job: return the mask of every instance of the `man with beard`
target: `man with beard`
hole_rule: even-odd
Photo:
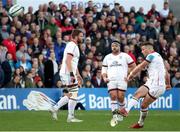
[[[80,30],[73,30],[71,36],[72,40],[68,43],[67,43],[64,53],[62,64],[60,71],[60,78],[64,87],[67,88],[68,92],[68,94],[67,94],[60,99],[55,106],[54,105],[50,111],[51,111],[53,119],[57,120],[57,113],[59,108],[68,103],[68,113],[67,122],[82,122],[82,120],[80,120],[74,117],[74,110],[77,102],[78,90],[78,85],[81,85],[82,81],[82,78],[79,73],[78,68],[78,63],[80,54],[79,51],[78,44],[82,43],[83,41],[84,35],[82,31]]]
[[[108,88],[108,93],[110,94],[111,102],[111,108],[113,116],[113,117],[111,120],[110,125],[113,127],[118,124],[118,121],[122,121],[123,119],[123,117],[122,116],[117,114],[116,110],[125,106],[124,100],[125,92],[127,89],[127,83],[126,79],[128,74],[128,70],[131,71],[136,65],[131,57],[127,54],[120,51],[120,43],[117,41],[113,41],[111,47],[112,51],[113,52],[107,55],[106,55],[103,61],[102,71],[102,75],[104,80],[107,84]]]
[[[159,97],[167,90],[171,89],[170,80],[170,76],[166,69],[167,66],[164,65],[167,63],[164,63],[163,59],[160,54],[154,51],[154,46],[152,43],[148,42],[145,42],[141,44],[141,48],[142,52],[146,59],[135,68],[129,74],[127,79],[128,81],[134,78],[140,71],[146,67],[147,67],[148,74],[148,78],[146,82],[146,83],[139,87],[132,97],[128,102],[128,104],[126,108],[121,108],[119,111],[120,114],[125,117],[127,116],[131,109],[132,108],[138,104],[140,98],[143,98],[143,100],[141,104],[140,114],[139,121],[131,126],[129,127],[137,129],[142,128],[143,128],[145,119],[146,119],[148,113],[148,109],[149,105],[155,101]]]

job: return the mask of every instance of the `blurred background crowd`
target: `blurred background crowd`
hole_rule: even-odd
[[[93,4],[93,1],[89,1],[87,7],[72,5],[70,9],[67,6],[60,3],[49,2],[48,4],[40,4],[38,10],[34,11],[32,6],[29,6],[27,13],[23,13],[16,17],[15,16],[11,22],[7,14],[9,8],[13,5],[11,0],[7,0],[7,4],[3,6],[0,0],[0,88],[60,88],[62,85],[59,75],[64,50],[67,44],[70,40],[70,34],[73,29],[79,29],[83,30],[85,34],[85,38],[83,43],[79,44],[80,54],[79,69],[84,81],[82,87],[91,88],[96,88],[107,87],[101,76],[102,61],[105,55],[111,53],[111,44],[113,40],[118,40],[121,44],[121,51],[130,55],[137,64],[141,63],[144,58],[141,53],[140,43],[147,41],[154,43],[156,51],[161,54],[171,75],[171,83],[173,87],[180,87],[180,25],[169,6],[169,2],[165,2],[162,10],[156,10],[156,4],[152,5],[151,9],[145,15],[143,7],[136,9],[132,6],[130,10],[127,13],[121,3],[114,3],[113,9],[110,9],[109,5],[105,4],[99,12],[97,6]],[[144,83],[148,76],[145,68],[137,77],[128,84],[129,87],[137,87]]]

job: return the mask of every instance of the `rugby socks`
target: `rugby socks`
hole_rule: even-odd
[[[116,110],[118,107],[118,102],[115,100],[111,100],[111,108],[112,112]]]
[[[138,123],[141,127],[142,126],[144,125],[144,121],[148,113],[148,109],[141,109],[140,114],[140,115]]]
[[[62,97],[59,101],[58,101],[54,107],[55,110],[57,111],[59,108],[68,103],[69,99],[67,96]]]
[[[70,118],[74,117],[74,113],[75,107],[77,103],[77,100],[75,99],[70,98],[69,100],[68,107],[68,118]]]
[[[125,106],[125,101],[122,103],[118,102],[118,109],[124,108]]]
[[[135,107],[138,103],[138,99],[137,99],[134,97],[132,97],[128,103],[128,105],[126,109],[127,112],[129,112],[134,105]]]

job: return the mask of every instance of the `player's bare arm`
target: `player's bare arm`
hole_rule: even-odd
[[[107,68],[109,68],[105,65],[103,65],[102,68],[102,76],[105,83],[108,83],[109,81],[107,73]]]
[[[135,65],[137,64],[133,63],[129,65],[128,66],[128,73],[129,73],[137,66]]]
[[[83,80],[80,74],[78,68],[76,72],[78,82],[78,86],[82,87],[80,86],[83,84]]]
[[[168,62],[166,61],[164,61],[164,65],[166,70],[165,78],[166,82],[166,90],[170,90],[171,89],[170,76],[169,72],[168,71],[170,68],[170,66]]]
[[[130,63],[132,64],[128,65],[128,76],[132,70],[136,67],[136,64],[134,63]],[[128,81],[127,78],[128,77],[125,77],[125,81]]]
[[[137,67],[133,69],[128,76],[127,80],[130,80],[134,78],[137,74],[139,72],[147,66],[149,65],[149,62],[145,61],[142,62],[142,63],[137,66],[135,66]]]
[[[72,63],[73,55],[71,54],[67,54],[66,65],[67,63],[67,68],[70,74],[71,78],[71,82],[74,83],[75,79],[74,74],[72,70],[72,66],[71,61]]]
[[[170,79],[170,75],[168,71],[166,69],[165,81],[166,79],[166,90],[170,90],[171,88]]]
[[[106,73],[103,73],[102,76],[105,83],[108,83],[109,81],[108,77]]]

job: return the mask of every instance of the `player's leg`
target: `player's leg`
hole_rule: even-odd
[[[118,115],[117,110],[118,106],[117,97],[118,96],[117,93],[118,92],[117,83],[116,81],[111,81],[107,84],[108,86],[108,92],[110,96],[111,105],[112,117],[111,122],[110,120],[110,125],[113,127],[117,125],[118,124],[117,117],[117,113]]]
[[[117,110],[118,106],[117,97],[118,97],[118,93],[117,82],[115,81],[111,81],[107,84],[108,86],[108,92],[110,96],[111,104],[111,109],[113,116],[118,112],[114,112]]]
[[[136,106],[138,103],[139,98],[146,96],[146,95],[148,92],[148,88],[145,86],[143,85],[139,88],[138,89],[128,103],[127,107],[125,108],[120,109],[119,112],[121,115],[126,116],[127,116],[132,107]]]
[[[63,95],[59,101],[53,106],[54,108],[54,110],[58,111],[61,107],[68,103],[69,99],[71,95],[71,93],[69,93],[67,89],[64,89],[62,93]]]
[[[151,96],[148,94],[144,97],[144,98],[141,105],[140,115],[138,123],[133,124],[131,127],[132,128],[142,128],[144,126],[144,122],[147,116],[148,112],[148,106],[153,102],[157,99],[156,98]]]
[[[118,108],[121,109],[119,108],[124,108],[125,106],[125,100],[124,102],[125,94],[125,90],[120,90],[119,88],[118,93]]]
[[[68,106],[68,118],[73,118],[74,116],[74,110],[77,103],[78,89],[78,88],[74,91],[71,90],[71,92],[70,90],[71,96],[69,99]]]
[[[59,109],[59,108],[68,103],[69,99],[70,95],[71,96],[69,92],[68,94],[68,89],[66,93],[65,91],[64,97],[63,95],[60,100],[54,105],[50,111],[52,115],[52,117],[54,120],[58,120],[57,114]],[[68,76],[67,75],[63,75],[59,78],[61,78],[62,83],[64,86],[68,84],[70,80]]]
[[[69,93],[65,93],[57,103],[53,106],[52,107],[50,111],[52,115],[52,117],[54,120],[58,120],[57,113],[58,115],[58,110],[63,106],[68,103],[69,99],[69,97],[72,95]]]
[[[116,110],[118,108],[117,95],[117,89],[111,89],[113,90],[109,90],[109,92],[111,103],[111,110],[112,112]]]
[[[125,94],[125,90],[121,90],[123,89],[121,87],[118,91],[118,109],[121,109],[125,107],[125,100],[124,102]],[[122,121],[123,120],[123,116],[119,114],[118,115],[118,121]]]
[[[111,102],[111,108],[112,114],[112,118],[110,122],[110,125],[113,127],[117,125],[118,124],[117,115],[118,117],[117,110],[118,106],[117,95],[117,91],[118,93],[117,88],[108,88],[111,90],[108,90],[110,96]]]
[[[165,86],[163,87],[148,87],[150,88],[149,91],[144,98],[141,104],[141,108],[140,115],[138,123],[135,124],[130,127],[134,128],[142,128],[144,126],[144,122],[147,116],[148,112],[148,106],[152,103],[161,95],[165,92]]]
[[[71,88],[70,87],[69,93],[70,91],[71,95],[69,99],[68,106],[68,113],[67,122],[82,122],[82,120],[80,120],[76,118],[75,119],[74,113],[77,102],[78,92],[78,88],[79,90],[78,85],[77,85],[75,86]]]

